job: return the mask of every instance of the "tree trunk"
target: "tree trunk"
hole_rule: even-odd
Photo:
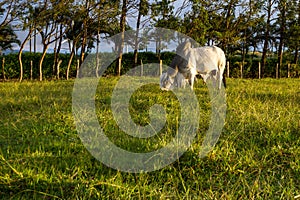
[[[42,81],[43,77],[42,68],[43,62],[47,52],[49,45],[45,45],[44,48],[41,59],[40,58],[39,65],[39,81]]]
[[[228,3],[227,7],[225,8],[227,8],[226,17],[225,15],[226,29],[227,31],[230,30],[231,23],[231,19],[234,14],[233,14],[235,6],[234,3],[235,5],[235,0],[230,0]],[[229,39],[227,35],[227,32],[225,37],[224,37],[222,42],[221,43],[221,47],[226,53],[227,51],[227,46],[229,41],[228,41]]]
[[[246,48],[243,42],[242,47],[242,66],[244,69],[245,66],[246,60],[247,48],[246,50],[247,46]]]
[[[256,46],[253,47],[253,52],[251,58],[251,59],[253,62],[254,58],[256,50]]]
[[[34,53],[36,53],[36,45],[37,47],[36,42],[36,37],[37,33],[35,28],[34,33]]]
[[[137,20],[136,29],[135,42],[134,57],[134,69],[137,65],[138,59],[138,45],[139,41],[138,39],[139,35],[140,23],[142,14],[142,10],[141,10],[143,7],[142,8],[143,4],[143,0],[140,0],[139,7],[138,17]]]
[[[20,47],[19,54],[18,52],[18,57],[20,68],[20,73],[19,82],[22,82],[23,78],[23,68],[22,57],[22,53],[25,46],[25,45],[30,38],[31,36],[31,34],[33,30],[30,29],[28,34],[23,42]]]
[[[298,64],[298,53],[299,49],[298,45],[295,49],[294,59],[293,60],[294,64]]]
[[[5,57],[3,57],[2,62],[2,73],[3,83],[6,79],[5,72]]]
[[[158,56],[158,60],[161,60],[161,45],[162,47],[161,42],[161,38],[158,38],[158,41],[156,41],[156,55]]]
[[[280,78],[280,70],[282,66],[283,52],[284,40],[285,36],[285,32],[286,16],[286,4],[285,0],[281,0],[281,2],[279,2],[280,6],[280,13],[279,17],[281,22],[280,23],[280,39],[278,53],[278,78]]]
[[[58,56],[57,53],[57,49],[58,41],[56,40],[54,44],[54,59],[52,69],[52,76],[55,77],[56,75],[56,64],[58,63],[56,63],[58,59],[57,56]],[[58,31],[58,25],[56,28],[55,36],[57,39]]]
[[[30,35],[29,46],[29,51],[31,55],[32,52],[32,40]],[[32,23],[29,27],[31,28],[29,29],[32,29],[32,25],[33,27]]]
[[[81,46],[80,61],[79,65],[81,66],[84,61],[86,48],[87,44],[88,30],[88,26],[87,22],[89,14],[89,1],[86,1],[85,7],[86,11],[86,16],[84,17],[83,26],[83,33]]]
[[[70,57],[68,63],[66,74],[66,79],[69,80],[69,73],[72,62],[75,52],[74,47],[73,47],[71,51]]]
[[[80,65],[84,62],[86,47],[87,39],[87,30],[84,30],[85,33],[84,34],[82,40],[81,50],[80,57],[80,62],[79,66]]]
[[[280,41],[278,53],[278,62],[277,60],[278,64],[278,78],[282,77],[281,76],[280,72],[281,70],[282,65],[283,53],[283,42],[280,38]]]
[[[123,0],[122,11],[120,22],[121,38],[121,44],[118,45],[120,45],[119,52],[119,61],[117,67],[117,75],[120,76],[121,74],[122,59],[124,44],[124,38],[125,34],[126,22],[127,6],[128,0]]]
[[[69,48],[71,53],[70,56],[67,68],[66,74],[66,78],[68,81],[69,77],[69,74],[72,63],[74,56],[76,56],[77,58],[76,47],[78,42],[78,38],[75,38],[72,42],[72,44],[69,40],[68,44],[69,42]]]
[[[98,28],[97,35],[96,52],[96,68],[95,72],[97,79],[99,76],[99,50],[100,36],[100,31]]]
[[[53,75],[57,75],[59,69],[57,68],[59,68],[58,64],[60,60],[59,59],[59,55],[61,48],[62,41],[63,37],[63,29],[62,31],[63,26],[61,23],[59,32],[60,36],[59,34],[59,40],[56,40],[55,43],[54,58],[53,74]],[[57,34],[56,32],[56,36],[57,38]],[[58,78],[57,76],[56,78]]]
[[[261,65],[261,73],[262,79],[265,75],[265,70],[267,55],[269,39],[270,32],[270,28],[272,7],[273,3],[272,0],[268,0],[267,11],[267,17],[266,28],[264,36],[264,43],[262,56]]]

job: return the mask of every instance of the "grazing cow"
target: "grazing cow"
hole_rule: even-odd
[[[215,46],[207,46],[195,48],[191,48],[191,44],[189,41],[179,45],[176,50],[176,55],[172,61],[166,73],[163,73],[160,78],[160,86],[162,90],[169,90],[182,85],[178,84],[176,86],[176,81],[182,79],[181,74],[188,81],[192,90],[194,83],[197,74],[200,74],[205,83],[208,78],[212,78],[216,82],[219,89],[221,89],[222,81],[223,80],[225,86],[225,79],[223,79],[223,75],[225,68],[226,62],[226,58],[224,52],[219,48]]]
[[[169,80],[164,86],[162,81],[160,82],[160,86],[162,90],[165,90],[165,88],[169,88],[171,90],[175,88],[185,88],[186,84],[189,83],[189,80],[184,77],[181,73],[177,73],[174,78],[175,79],[169,79]],[[169,78],[168,77],[167,72],[166,72],[161,75],[161,80],[165,80]]]

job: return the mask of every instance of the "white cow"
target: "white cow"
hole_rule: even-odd
[[[176,55],[172,61],[169,68],[165,74],[164,72],[160,78],[160,86],[162,90],[169,90],[179,86],[176,86],[176,80],[181,78],[179,75],[177,78],[177,74],[182,74],[188,81],[190,85],[191,89],[193,89],[194,82],[197,74],[200,74],[205,83],[209,77],[216,81],[219,89],[221,89],[222,81],[226,63],[226,58],[224,52],[219,48],[215,46],[203,46],[205,47],[192,48],[190,42],[186,42],[179,45],[176,51]],[[225,79],[224,84],[225,86]]]

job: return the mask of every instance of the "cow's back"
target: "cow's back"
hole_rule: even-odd
[[[193,57],[195,57],[191,59],[195,61],[193,61],[196,66],[198,72],[202,74],[205,74],[213,70],[216,70],[217,68],[218,53],[216,55],[217,49],[212,46],[203,46],[205,47],[201,47],[195,48],[193,50]]]

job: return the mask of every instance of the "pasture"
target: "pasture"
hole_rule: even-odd
[[[194,87],[201,110],[201,114],[197,136],[192,145],[176,162],[160,170],[147,173],[135,174],[121,172],[107,167],[98,161],[86,150],[77,134],[72,113],[72,91],[74,80],[68,81],[25,82],[21,83],[12,82],[0,83],[0,199],[300,199],[300,79],[264,79],[260,80],[228,79],[226,124],[215,148],[205,158],[199,158],[198,153],[204,135],[209,126],[210,104],[207,89],[200,80]],[[178,118],[170,118],[169,125],[156,136],[146,140],[132,139],[119,130],[113,118],[110,107],[110,97],[118,78],[104,78],[96,96],[97,116],[108,137],[122,148],[136,152],[145,152],[159,148],[169,141],[178,123]],[[136,91],[131,99],[131,115],[135,122],[143,125],[148,123],[148,107],[158,102],[165,107],[170,116],[178,114],[178,103],[172,93],[160,91],[158,85],[148,85]]]

